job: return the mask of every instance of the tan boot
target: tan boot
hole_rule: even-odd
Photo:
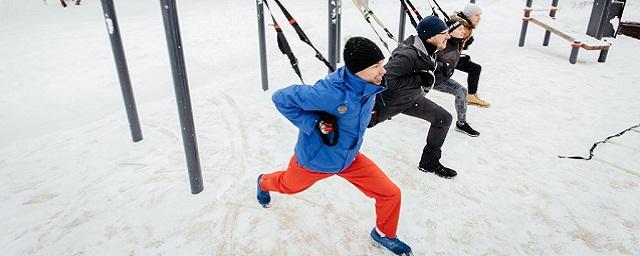
[[[468,94],[467,99],[469,104],[481,107],[486,108],[490,107],[491,104],[488,102],[483,100],[478,97],[477,93],[475,94]]]

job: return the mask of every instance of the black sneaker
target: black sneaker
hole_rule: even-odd
[[[430,167],[425,164],[420,163],[419,168],[421,171],[429,173],[433,173],[440,177],[448,179],[450,179],[454,178],[457,174],[457,172],[451,169],[446,167],[439,163],[435,166],[434,167]]]
[[[467,122],[465,122],[461,125],[460,123],[456,123],[456,127],[455,130],[468,135],[472,137],[476,137],[480,135],[480,133],[472,128],[470,126]]]

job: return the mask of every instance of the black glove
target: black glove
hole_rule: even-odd
[[[435,78],[432,70],[414,70],[413,72],[419,75],[421,81],[420,84],[424,91],[426,92],[430,89],[434,82]]]
[[[328,113],[324,112],[318,112],[319,120],[317,126],[320,132],[320,136],[324,144],[328,146],[334,146],[338,143],[339,135],[338,125],[338,121],[336,117]],[[329,135],[333,133],[333,141],[331,141]]]
[[[329,134],[333,132],[334,130],[333,126],[333,122],[327,121],[326,122],[321,120],[321,121],[318,122],[318,126],[322,134]]]
[[[471,45],[474,41],[474,37],[472,36],[470,36],[465,43],[463,47],[463,50],[467,50],[470,44]]]

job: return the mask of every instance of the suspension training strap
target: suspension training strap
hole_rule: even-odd
[[[335,71],[335,69],[325,58],[316,47],[312,44],[310,40],[299,25],[298,23],[292,16],[289,12],[282,4],[279,0],[274,0],[277,5],[278,5],[282,12],[288,20],[291,26],[294,28],[300,39],[302,41],[311,47],[316,53],[315,57],[322,62],[328,67],[331,72]]]
[[[301,75],[298,65],[298,61],[291,49],[286,38],[283,33],[281,28],[277,22],[271,10],[267,0],[263,0],[265,5],[267,8],[271,16],[273,23],[275,31],[276,29],[278,46],[281,52],[286,55],[290,61],[291,66],[300,79],[303,84],[305,84]]]
[[[640,124],[633,126],[617,134],[610,136],[605,139],[601,141],[599,141],[593,144],[589,151],[589,157],[585,158],[586,157],[574,156],[569,157],[567,156],[558,156],[559,158],[578,159],[586,160],[590,160],[594,157],[594,153],[593,152],[598,145],[603,143],[607,143],[611,138],[618,137],[627,132],[636,128],[640,127]]]
[[[433,15],[439,18],[439,17],[434,6],[432,4],[430,0],[427,0],[427,2],[431,8],[432,10],[432,15]]]
[[[443,15],[446,22],[447,21],[451,18],[447,15],[447,14],[440,6],[436,0],[432,0]],[[434,15],[435,13],[435,8],[434,10]],[[436,15],[437,17],[437,14]]]
[[[402,2],[406,1],[406,2],[409,6],[413,12],[416,16],[418,21],[422,20],[423,18],[419,13],[417,9],[415,7],[410,0],[401,0]]]
[[[405,2],[405,0],[401,0],[401,3],[402,7],[405,11],[410,20],[411,24],[415,27],[413,28],[417,28],[417,23],[415,19],[411,14],[410,10]]]
[[[395,42],[397,43],[397,41],[393,35],[383,24],[377,17],[366,5],[363,1],[364,0],[353,0],[354,5],[356,5],[357,9],[360,11],[363,16],[365,20],[370,26],[372,29],[389,53],[391,53],[391,52],[386,41],[384,41],[371,22],[370,18],[373,18],[380,27],[386,32],[387,36]]]

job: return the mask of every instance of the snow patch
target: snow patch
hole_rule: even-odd
[[[108,33],[111,35],[114,33],[114,29],[113,20],[111,18],[110,19],[106,13],[105,16],[105,21],[107,28]]]

